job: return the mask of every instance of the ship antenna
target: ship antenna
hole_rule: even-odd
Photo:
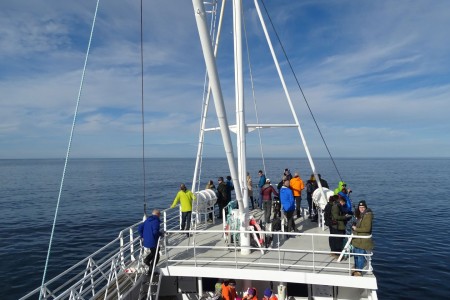
[[[144,217],[147,218],[146,208],[147,210],[146,195],[146,179],[145,156],[145,129],[144,106],[144,65],[143,60],[144,62],[143,41],[143,1],[141,0],[140,3],[140,49],[141,55],[140,59],[141,67],[141,112],[142,134],[142,157],[143,179],[143,205]]]

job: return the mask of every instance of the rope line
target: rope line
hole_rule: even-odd
[[[339,171],[332,155],[317,122],[315,117],[311,109],[306,97],[297,77],[296,74],[288,57],[284,47],[277,32],[267,9],[265,5],[264,0],[260,0],[268,17],[270,23],[273,29],[280,46],[291,71],[294,77],[298,87],[301,93],[309,111],[318,131],[327,151],[332,162],[341,181],[343,181],[342,177]]]
[[[84,63],[80,85],[78,93],[74,115],[68,144],[62,176],[58,196],[57,203],[55,211],[49,244],[45,264],[40,291],[39,300],[41,300],[43,295],[44,289],[45,279],[49,261],[51,250],[52,244],[56,223],[64,182],[65,175],[66,171],[73,137],[74,130],[76,122],[79,104],[81,96],[86,70],[94,29],[100,0],[97,0],[96,7],[91,28],[91,30],[87,49]]]
[[[252,95],[254,105],[256,120],[256,124],[259,125],[259,119],[257,106],[255,92],[253,76],[253,73],[251,65],[250,52],[249,48],[247,32],[246,27],[245,16],[243,12],[242,14],[243,23],[244,31],[245,41],[247,52],[247,58],[249,69],[249,73],[251,85]],[[264,175],[265,173],[267,177],[266,171],[266,167],[264,154],[262,142],[261,130],[258,126],[257,129],[259,139],[259,143],[263,167]]]

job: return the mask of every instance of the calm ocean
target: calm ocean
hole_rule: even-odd
[[[448,299],[450,294],[449,233],[450,193],[448,187],[450,180],[450,159],[337,159],[336,163],[343,178],[353,191],[351,196],[354,202],[364,198],[375,213],[373,232],[376,245],[373,263],[379,286],[378,295],[380,299]],[[69,162],[64,188],[61,200],[47,278],[50,279],[116,237],[120,230],[139,221],[143,214],[143,190],[142,161],[138,159],[76,159]],[[0,282],[1,300],[17,299],[41,284],[42,276],[64,162],[63,160],[0,160],[0,201],[2,216],[0,223]],[[167,208],[171,203],[182,181],[190,185],[194,164],[194,159],[147,159],[146,164],[146,189],[148,208]],[[311,172],[306,160],[290,159],[266,159],[266,175],[276,183],[281,179],[282,170],[287,167],[294,171],[298,170],[304,180]],[[205,159],[202,170],[202,189],[208,180],[228,175],[226,161],[222,159]],[[318,159],[315,166],[333,189],[340,179],[331,162],[325,159]],[[258,170],[262,168],[261,160],[253,159],[246,164],[256,184]]]

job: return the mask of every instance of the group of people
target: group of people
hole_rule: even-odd
[[[278,300],[277,296],[275,295],[270,287],[266,288],[261,296],[259,296],[256,288],[252,287],[247,288],[242,294],[241,298],[236,288],[236,281],[232,279],[226,280],[220,280],[216,283],[214,296],[210,298],[215,300],[219,299],[224,300],[259,300],[257,299],[266,300]]]
[[[341,236],[337,237],[332,235],[345,235],[370,236],[372,232],[373,213],[364,200],[359,201],[354,212],[350,196],[351,191],[344,182],[340,181],[338,185],[325,208],[325,223],[330,230],[329,244],[332,256],[338,258],[348,238]],[[279,197],[282,210],[287,220],[287,232],[295,231],[294,213],[300,218],[301,193],[305,186],[297,171],[291,176],[289,169],[285,169],[282,180],[278,185],[278,191],[273,188],[270,181],[260,169],[259,173],[260,199],[259,207],[264,210],[264,222],[270,222],[273,196]],[[138,230],[143,241],[144,251],[144,263],[150,267],[157,264],[159,259],[157,247],[159,238],[162,234],[160,230],[160,210],[155,209],[150,217],[140,225]],[[182,217],[180,226],[182,230],[189,230],[191,221],[192,205],[195,195],[186,188],[185,184],[181,184],[178,192],[171,206],[172,209],[180,202]],[[362,276],[361,270],[365,267],[367,251],[373,250],[373,242],[371,238],[353,238],[351,242],[355,260],[355,270],[351,275],[356,276]],[[216,190],[217,197],[217,203],[219,207],[219,218],[221,217],[222,211],[231,200],[231,192],[234,188],[230,175],[225,183],[223,177],[218,177],[218,185],[216,189],[212,180],[209,181],[206,188]],[[317,215],[315,206],[312,202],[312,193],[319,187],[313,173],[306,184],[306,190],[310,219]],[[252,179],[247,172],[247,182],[249,189],[249,197],[253,205]],[[328,183],[318,175],[322,187],[328,188]]]
[[[329,202],[325,208],[325,222],[330,231],[329,244],[331,252],[331,256],[338,258],[348,240],[344,235],[370,236],[372,232],[373,212],[367,205],[365,200],[359,201],[357,206],[354,211],[352,203],[349,195],[352,191],[347,188],[346,182],[340,181],[334,195],[329,198]],[[374,245],[371,238],[354,238],[351,240],[352,252],[354,253],[355,269],[352,273],[353,276],[362,276],[362,270],[366,263],[366,254],[373,249]],[[338,237],[332,235],[342,235]]]
[[[270,221],[272,202],[272,197],[279,197],[282,207],[282,209],[288,221],[287,223],[288,231],[295,231],[294,220],[294,214],[297,218],[301,218],[301,209],[302,191],[306,189],[306,197],[308,204],[308,218],[317,223],[317,210],[315,205],[312,200],[312,195],[319,186],[315,178],[313,173],[305,184],[297,171],[293,176],[287,167],[283,173],[282,180],[277,184],[278,191],[274,189],[271,185],[270,179],[266,179],[264,173],[261,169],[258,173],[260,179],[258,185],[260,188],[260,197],[262,204],[259,205],[264,211],[264,220],[266,223]],[[327,181],[321,178],[321,174],[318,174],[319,179],[322,187],[329,188]]]

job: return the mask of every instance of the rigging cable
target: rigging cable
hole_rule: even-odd
[[[145,156],[145,130],[144,107],[144,63],[143,40],[143,0],[141,0],[140,3],[140,49],[141,55],[140,59],[141,69],[141,112],[142,134],[142,157],[143,179],[143,203],[144,217],[148,216],[147,215],[146,190],[146,179]]]
[[[250,56],[250,52],[248,44],[248,38],[247,34],[245,18],[244,13],[242,13],[243,24],[244,30],[245,41],[247,52],[247,58],[249,66],[249,71],[251,86],[252,92],[252,96],[254,105],[256,120],[256,124],[259,125],[259,119],[256,101],[255,91],[254,87],[253,74],[251,64]],[[265,175],[267,176],[266,171],[266,167],[263,149],[261,133],[261,129],[257,126],[258,135],[259,139],[260,149],[263,166],[263,170]]]
[[[315,117],[312,111],[308,102],[301,86],[294,70],[288,57],[283,45],[277,32],[270,16],[265,5],[264,0],[261,0],[261,2],[267,15],[274,32],[288,64],[297,84],[301,93],[310,113],[315,124],[317,128],[321,138],[324,144],[332,162],[341,181],[343,181],[342,177],[339,171],[332,155],[321,131],[319,127]]]
[[[51,249],[56,223],[64,182],[65,175],[67,167],[72,141],[75,126],[76,122],[79,104],[85,76],[86,70],[94,29],[100,0],[97,0],[96,7],[93,18],[89,40],[84,63],[76,104],[74,115],[72,123],[70,135],[68,144],[66,154],[63,171],[58,196],[57,203],[55,211],[49,244],[45,264],[39,296],[39,300],[41,300],[43,295],[46,274],[50,257]]]

